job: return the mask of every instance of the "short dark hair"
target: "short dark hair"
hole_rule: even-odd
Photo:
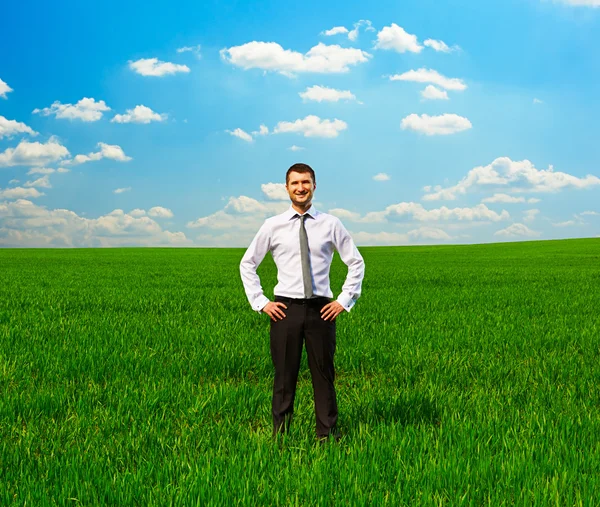
[[[286,186],[289,180],[289,175],[291,172],[304,173],[310,173],[313,183],[316,184],[316,179],[314,170],[307,164],[301,163],[295,163],[287,170],[286,175]]]

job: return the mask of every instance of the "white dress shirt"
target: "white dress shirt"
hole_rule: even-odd
[[[247,297],[253,309],[259,313],[270,300],[264,295],[256,270],[269,250],[277,267],[277,284],[274,289],[274,295],[301,299],[305,297],[300,252],[299,229],[300,225],[299,214],[291,207],[283,213],[267,219],[261,227],[241,260],[240,271],[242,280]],[[337,300],[347,312],[351,309],[360,295],[362,282],[364,275],[364,262],[350,235],[337,217],[317,211],[312,205],[306,213],[305,227],[308,239],[313,289],[314,296],[332,297],[329,276],[334,250],[338,252],[342,260],[348,267],[348,273],[340,295]]]

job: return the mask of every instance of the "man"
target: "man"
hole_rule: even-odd
[[[313,387],[317,437],[322,441],[331,436],[338,438],[336,427],[338,412],[334,382],[334,357],[336,341],[336,319],[341,312],[350,310],[360,295],[364,269],[364,262],[351,237],[337,217],[315,210],[312,200],[316,185],[315,172],[307,164],[293,164],[286,173],[286,189],[292,202],[290,208],[282,214],[266,219],[240,262],[240,272],[246,294],[253,310],[267,314],[271,318],[270,337],[271,355],[275,370],[272,404],[274,436],[287,431],[293,412],[295,393],[303,345],[305,340]],[[275,301],[271,301],[264,295],[256,269],[270,250],[277,267],[277,284],[274,289]],[[348,267],[348,273],[340,295],[332,302],[329,275],[334,248]]]

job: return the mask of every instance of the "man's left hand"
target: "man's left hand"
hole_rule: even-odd
[[[344,311],[344,307],[340,303],[336,301],[332,301],[326,305],[321,309],[321,316],[324,320],[329,321],[329,320],[334,321],[339,314]]]

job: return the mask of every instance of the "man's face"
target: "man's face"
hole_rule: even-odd
[[[288,181],[285,185],[292,203],[302,207],[310,207],[316,185],[313,181],[310,173],[306,172],[300,173],[292,171],[289,175]]]

